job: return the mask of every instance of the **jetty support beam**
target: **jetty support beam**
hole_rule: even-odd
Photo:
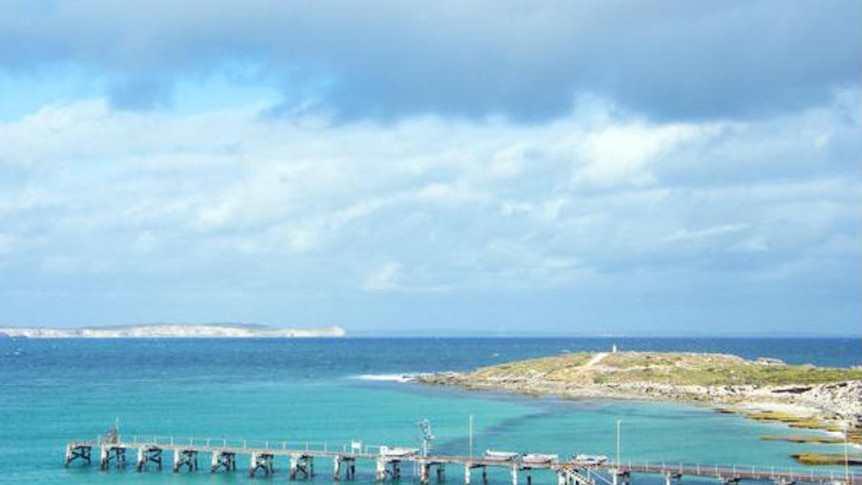
[[[623,485],[630,485],[631,481],[631,475],[630,471],[626,470],[627,471],[623,471],[616,469],[610,470],[612,474],[612,485],[618,485],[619,479],[622,478]]]
[[[337,482],[341,480],[341,475],[342,457],[339,455],[335,455],[333,458],[333,482]]]
[[[302,474],[302,478],[308,479],[314,477],[314,457],[309,455],[301,454],[291,454],[290,459],[290,479],[294,480],[298,478],[299,474]]]
[[[557,473],[557,485],[568,485],[571,479],[571,475],[568,469],[564,468],[560,468]]]
[[[70,463],[76,459],[81,459],[86,461],[88,465],[91,464],[91,459],[92,447],[88,445],[77,445],[67,444],[65,455],[65,466],[69,467]]]
[[[401,478],[401,461],[397,459],[393,459],[384,457],[378,457],[376,461],[375,474],[375,481],[383,481],[387,479],[387,477],[397,480]]]
[[[355,456],[335,455],[333,458],[333,481],[337,482],[341,480],[342,476],[342,470],[344,471],[344,480],[351,480],[355,478]]]
[[[218,472],[222,467],[226,471],[232,471],[236,470],[236,454],[232,452],[220,450],[215,450],[212,452],[211,465],[211,472]]]
[[[101,470],[108,470],[110,466],[110,462],[114,461],[117,468],[125,468],[126,462],[126,449],[122,447],[114,446],[110,444],[102,444],[100,447],[100,466]]]
[[[174,449],[174,457],[173,472],[179,472],[181,468],[186,467],[190,472],[198,470],[198,451],[193,449]]]
[[[425,484],[429,484],[429,478],[431,465],[425,461],[421,461],[417,464],[419,464],[420,472],[420,483]]]
[[[136,470],[140,472],[146,470],[147,463],[152,462],[156,464],[159,470],[162,470],[162,465],[163,451],[161,448],[153,446],[142,446],[138,448],[138,453],[136,466]]]
[[[345,474],[345,480],[351,480],[355,479],[356,471],[356,461],[355,457],[351,456],[342,456],[341,459]]]
[[[250,462],[249,477],[254,478],[258,470],[263,470],[264,476],[268,477],[272,475],[274,471],[273,464],[274,455],[272,453],[260,452],[252,452],[250,456]]]
[[[384,458],[377,458],[375,466],[375,480],[379,482],[380,481],[385,481],[387,473],[386,467],[387,469],[387,460]]]

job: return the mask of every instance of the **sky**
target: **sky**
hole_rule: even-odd
[[[217,0],[118,2],[103,0],[0,0],[0,326],[73,326],[160,323],[246,322],[285,327],[340,325],[353,335],[862,335],[862,3],[856,0],[555,1],[475,0],[454,2]]]

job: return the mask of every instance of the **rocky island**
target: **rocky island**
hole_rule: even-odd
[[[155,324],[149,325],[71,328],[64,329],[56,328],[22,328],[12,327],[0,328],[0,336],[16,338],[286,338],[343,337],[346,333],[342,328],[335,326],[330,327],[293,329],[289,328],[278,328],[261,325],[241,324]]]
[[[613,398],[673,400],[719,406],[720,412],[741,414],[756,420],[781,422],[795,428],[816,429],[844,433],[851,442],[862,443],[862,368],[827,368],[808,365],[788,365],[775,359],[748,360],[734,355],[698,353],[620,352],[587,352],[506,363],[463,373],[441,373],[417,377],[417,381],[429,384],[456,385],[467,389],[505,391],[537,395],[556,395],[571,398]]]

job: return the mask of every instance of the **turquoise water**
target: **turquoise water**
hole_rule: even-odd
[[[393,374],[467,369],[502,361],[582,350],[605,350],[614,342],[627,349],[721,351],[750,357],[771,356],[798,363],[844,366],[860,364],[859,340],[610,339],[381,339],[289,340],[0,340],[0,483],[62,484],[169,483],[246,483],[245,472],[230,474],[112,471],[104,474],[93,467],[62,468],[64,442],[74,439],[90,439],[120,419],[124,435],[149,434],[258,440],[323,441],[338,445],[357,439],[367,444],[418,445],[417,420],[428,417],[434,426],[436,450],[442,453],[468,453],[468,419],[474,415],[474,451],[488,448],[557,453],[564,457],[576,452],[615,455],[615,421],[621,419],[622,460],[741,464],[798,467],[787,455],[799,451],[841,452],[841,445],[803,445],[759,440],[764,434],[798,434],[781,426],[755,423],[700,407],[666,403],[582,400],[578,401],[472,392],[382,380]],[[359,464],[359,483],[371,483],[371,464]],[[276,460],[275,482],[286,481],[285,463]],[[461,483],[460,473],[450,469],[449,483]],[[492,482],[509,483],[505,474],[491,474]],[[314,480],[319,483],[329,483],[327,471]],[[553,483],[552,477],[537,476],[538,483]]]

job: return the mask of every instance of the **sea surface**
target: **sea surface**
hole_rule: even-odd
[[[248,457],[240,457],[238,471],[232,474],[186,473],[158,472],[98,471],[98,465],[63,467],[64,444],[71,439],[93,439],[119,419],[123,436],[143,435],[284,441],[292,444],[324,441],[335,447],[357,439],[367,445],[418,446],[417,422],[426,417],[433,426],[435,452],[469,454],[468,423],[473,416],[473,452],[478,455],[488,449],[554,453],[566,457],[578,452],[615,456],[617,419],[620,423],[621,460],[675,463],[728,464],[802,468],[787,455],[803,451],[843,452],[843,445],[805,445],[761,440],[762,435],[801,434],[780,425],[757,423],[702,407],[671,403],[595,400],[568,400],[474,392],[402,382],[405,374],[468,369],[513,360],[587,350],[608,350],[614,343],[624,350],[701,351],[733,353],[747,358],[776,357],[791,363],[843,366],[861,365],[860,339],[440,338],[349,338],[326,340],[218,340],[147,339],[109,340],[44,340],[0,339],[0,484],[195,484],[252,483],[246,473]],[[264,483],[287,482],[286,461],[276,458],[276,474]],[[372,483],[373,464],[359,464],[357,483]],[[317,483],[330,483],[330,463],[318,463]],[[505,472],[491,473],[491,483],[511,484]],[[462,470],[449,470],[448,483],[463,483]],[[555,483],[553,476],[536,474],[534,484]],[[635,477],[634,484],[660,483],[657,478]],[[409,469],[402,482],[414,482]],[[202,468],[207,469],[208,457],[201,457]]]

